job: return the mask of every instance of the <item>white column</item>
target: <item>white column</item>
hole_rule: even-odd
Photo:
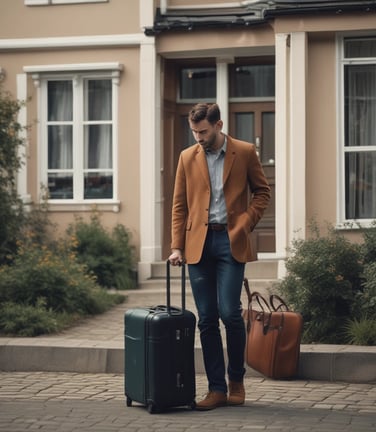
[[[228,104],[229,96],[229,89],[228,68],[228,64],[234,62],[234,59],[231,57],[224,57],[226,58],[219,57],[216,64],[217,68],[216,76],[217,80],[216,91],[216,101],[220,108],[221,112],[221,118],[223,122],[223,132],[228,134],[229,110],[229,102]]]
[[[160,162],[160,104],[158,94],[160,88],[157,84],[160,71],[156,59],[155,41],[154,37],[145,37],[140,46],[140,155],[140,261],[138,265],[138,276],[140,281],[149,278],[151,274],[151,263],[161,259],[161,197]],[[152,10],[153,2],[149,0],[140,0],[140,26],[152,25],[153,15]]]
[[[287,175],[288,171],[288,98],[289,79],[288,56],[288,46],[289,34],[276,34],[276,81],[275,110],[276,114],[275,127],[275,221],[276,243],[276,257],[280,259],[278,270],[278,277],[282,278],[285,274],[284,259],[286,255],[286,248],[288,244],[288,189],[288,179]]]
[[[27,156],[28,148],[26,130],[20,131],[20,138],[24,140],[25,146],[19,147],[19,156],[21,159],[21,167],[17,174],[17,190],[19,195],[25,204],[30,204],[31,198],[27,186]],[[17,90],[17,99],[20,101],[26,101],[27,97],[27,74],[17,74],[16,80]],[[27,111],[26,106],[22,106],[18,114],[18,121],[23,127],[27,127]]]
[[[303,32],[291,33],[290,46],[290,68],[291,72],[290,89],[290,127],[289,180],[290,195],[289,210],[289,241],[295,238],[305,238],[306,218],[306,93],[307,59],[307,40],[306,33]]]

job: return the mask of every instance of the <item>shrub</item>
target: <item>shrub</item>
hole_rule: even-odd
[[[89,224],[81,218],[77,218],[74,224],[69,227],[67,232],[72,237],[72,249],[77,255],[78,260],[86,266],[97,278],[98,283],[102,286],[107,288],[126,289],[136,288],[134,248],[131,244],[131,238],[130,234],[123,225],[117,224],[110,233],[102,225],[98,214],[94,212],[91,216]]]
[[[12,302],[7,302],[0,305],[0,332],[6,334],[16,334],[24,337],[37,336],[43,334],[56,332],[59,328],[58,321],[55,314],[51,310],[46,310],[44,306],[40,304],[34,306],[21,304],[17,304]]]
[[[363,258],[365,264],[373,263],[376,262],[376,221],[374,221],[370,227],[362,230],[363,239],[363,243],[361,247],[362,258]]]
[[[376,320],[376,221],[370,226],[372,227],[363,230],[363,242],[360,247],[363,266],[363,280],[362,289],[357,293],[356,300],[357,308],[359,312],[358,317],[367,320]]]
[[[5,268],[5,273],[0,280],[0,290],[5,297],[5,301],[10,300],[19,303],[36,306],[40,300],[44,301],[47,309],[51,309],[56,312],[70,312],[87,313],[90,301],[89,291],[95,288],[95,281],[85,271],[82,265],[78,263],[73,255],[68,255],[61,251],[53,251],[44,246],[30,244],[26,248],[20,244],[19,251],[12,265]]]
[[[376,262],[364,264],[364,269],[363,273],[364,279],[362,290],[358,293],[357,297],[358,307],[361,316],[371,319],[376,320]]]
[[[124,296],[109,294],[97,284],[94,276],[89,274],[84,266],[77,261],[75,254],[66,249],[65,245],[61,244],[58,249],[52,250],[45,246],[33,243],[32,237],[26,238],[24,243],[19,243],[18,253],[11,264],[0,267],[0,309],[1,313],[0,332],[22,335],[36,335],[60,330],[75,321],[80,317],[104,312],[115,304],[124,301]]]
[[[296,310],[301,312],[304,320],[303,342],[338,343],[346,343],[343,330],[344,324],[349,316],[357,317],[360,313],[356,299],[362,289],[362,272],[361,251],[359,246],[350,242],[346,238],[333,228],[329,226],[327,236],[321,236],[317,225],[312,222],[310,229],[312,236],[305,240],[295,239],[290,250],[291,256],[286,260],[287,277],[280,282],[279,288]]]
[[[355,319],[349,320],[345,326],[345,334],[346,340],[349,344],[360,345],[376,345],[376,319],[363,318],[361,319]]]
[[[16,239],[23,221],[23,211],[22,202],[18,197],[16,185],[16,175],[21,165],[21,161],[19,155],[19,150],[24,143],[23,139],[20,137],[20,133],[24,128],[16,121],[17,115],[23,104],[22,102],[13,100],[9,93],[4,92],[0,85],[0,222],[0,265],[9,262],[10,258],[16,250]]]

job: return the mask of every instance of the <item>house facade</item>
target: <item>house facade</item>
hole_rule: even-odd
[[[320,224],[331,223],[355,241],[360,238],[358,225],[367,226],[376,218],[376,1],[136,0],[0,0],[0,75],[3,88],[27,103],[20,113],[20,122],[30,125],[23,167],[18,176],[18,190],[26,204],[39,201],[43,192],[41,185],[48,188],[50,217],[64,230],[76,214],[87,217],[94,208],[101,212],[104,225],[123,224],[130,230],[137,249],[139,280],[150,278],[152,263],[167,258],[169,253],[171,205],[175,170],[180,151],[193,143],[186,119],[190,107],[197,102],[217,102],[221,109],[225,133],[255,143],[273,192],[273,199],[254,236],[260,260],[272,259],[279,262],[279,276],[283,276],[286,249],[294,238],[309,236],[308,224],[313,218]]]

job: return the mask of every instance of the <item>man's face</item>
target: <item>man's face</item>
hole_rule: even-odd
[[[202,146],[205,151],[209,151],[213,149],[216,149],[217,139],[220,133],[221,129],[221,121],[220,121],[213,125],[205,119],[197,123],[189,122],[194,137],[197,142]]]

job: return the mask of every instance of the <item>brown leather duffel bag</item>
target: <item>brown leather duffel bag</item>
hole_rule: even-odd
[[[274,379],[291,378],[295,376],[298,372],[298,367],[300,351],[300,343],[303,326],[303,320],[301,314],[289,310],[286,304],[281,297],[274,295],[270,296],[270,304],[258,291],[251,294],[247,279],[243,279],[248,298],[248,309],[244,312],[247,328],[247,339],[245,356],[246,362],[250,367],[266,376]],[[253,308],[256,301],[258,305],[258,309]]]

